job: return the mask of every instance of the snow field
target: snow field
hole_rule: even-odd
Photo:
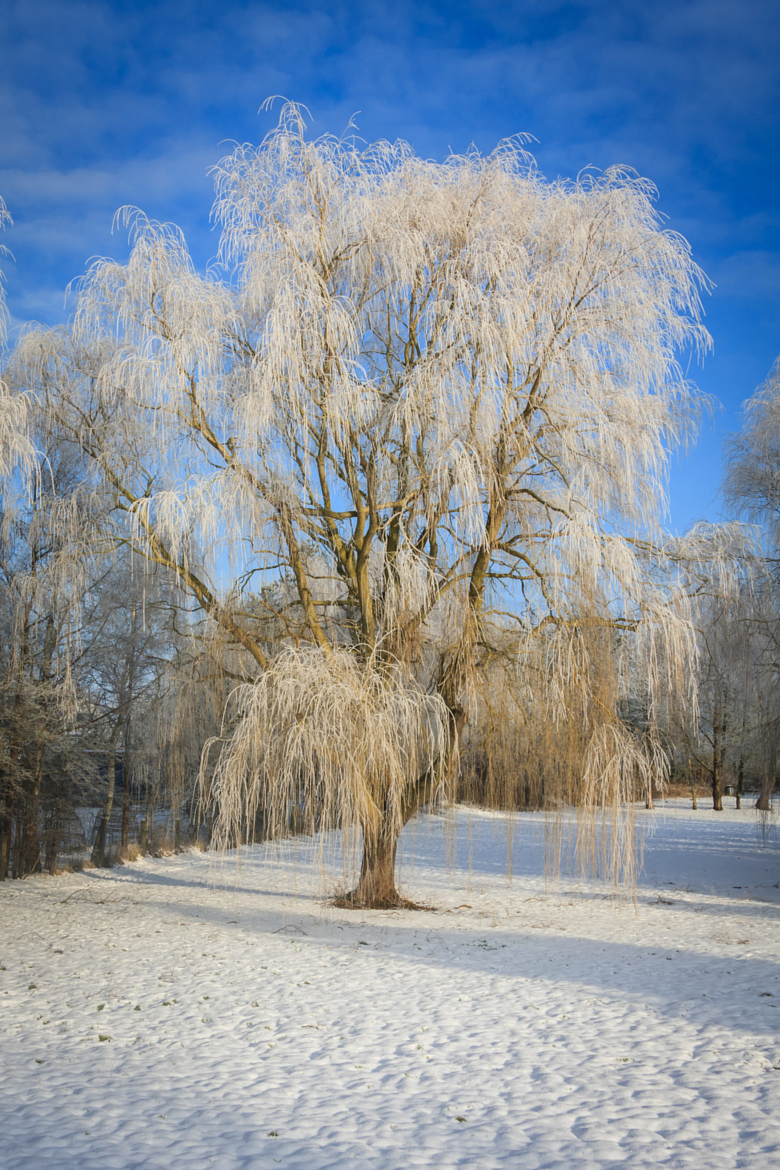
[[[545,885],[540,820],[531,815],[513,819],[513,880],[506,875],[506,820],[493,814],[458,809],[455,859],[449,865],[442,819],[416,830],[413,867],[405,858],[404,891],[436,907],[435,911],[351,913],[328,907],[307,839],[245,850],[238,879],[229,866],[220,885],[208,853],[139,861],[124,868],[5,883],[0,891],[0,1164],[6,1170],[265,1168],[409,1167],[636,1168],[655,1166],[762,1170],[780,1164],[780,870],[777,839],[758,830],[753,811],[693,812],[678,804],[640,816],[648,829],[636,910],[566,876]]]

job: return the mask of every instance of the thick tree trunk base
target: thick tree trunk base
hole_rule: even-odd
[[[429,905],[418,903],[404,897],[397,892],[374,897],[361,893],[358,888],[346,894],[336,897],[330,904],[337,908],[352,910],[396,910],[401,909],[419,911],[436,909]]]
[[[396,888],[395,879],[396,854],[399,835],[397,830],[391,829],[377,837],[367,836],[364,831],[363,850],[360,877],[354,889],[343,895],[339,895],[332,904],[340,909],[381,910],[393,910],[404,909],[411,910],[432,909],[403,897]]]
[[[754,806],[756,810],[767,812],[771,811],[772,805],[772,797],[776,784],[776,776],[774,764],[765,779],[761,792]]]

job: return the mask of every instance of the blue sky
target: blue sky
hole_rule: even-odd
[[[207,222],[213,190],[206,169],[230,148],[225,140],[258,141],[276,118],[256,111],[265,97],[279,93],[309,106],[313,133],[342,130],[353,113],[365,139],[405,137],[423,156],[440,159],[473,143],[487,153],[504,137],[525,130],[539,140],[532,148],[541,171],[550,178],[617,163],[630,165],[659,186],[659,208],[689,241],[696,259],[717,286],[704,304],[715,351],[689,375],[722,403],[691,456],[673,466],[671,526],[680,532],[698,518],[716,519],[722,435],[739,426],[741,404],[764,378],[780,349],[780,25],[777,0],[619,0],[416,3],[399,0],[269,3],[204,0],[3,0],[0,10],[0,190],[16,222],[3,238],[15,256],[4,264],[13,327],[31,319],[52,323],[64,320],[63,290],[95,254],[124,256],[127,243],[111,231],[113,212],[125,203],[182,226],[199,266],[212,257],[216,242]]]

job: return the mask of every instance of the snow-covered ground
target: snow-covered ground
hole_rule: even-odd
[[[545,886],[538,817],[518,816],[514,823],[513,879],[505,874],[505,821],[492,814],[458,811],[457,857],[448,863],[443,821],[417,833],[413,871],[405,870],[404,892],[437,907],[424,912],[348,913],[323,904],[320,870],[307,864],[308,843],[301,838],[267,858],[263,846],[244,852],[239,880],[214,886],[210,855],[191,853],[112,869],[0,885],[0,1163],[4,1170],[112,1170],[364,1167],[642,1168],[650,1166],[763,1170],[780,1165],[780,855],[774,830],[762,836],[752,811],[694,812],[679,803],[640,817],[650,825],[636,911],[566,877]]]

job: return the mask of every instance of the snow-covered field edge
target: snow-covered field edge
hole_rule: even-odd
[[[408,852],[403,865],[404,891],[436,909],[352,914],[329,907],[322,890],[343,877],[338,862],[324,875],[315,843],[304,838],[243,850],[240,872],[200,852],[0,886],[0,1164],[8,1170],[124,1168],[377,1167],[696,1167],[762,1170],[780,1162],[780,856],[773,822],[762,828],[752,810],[692,811],[681,800],[639,817],[645,830],[644,865],[633,906],[568,875],[546,880],[539,817],[517,814],[509,831],[502,816],[460,808],[453,839],[441,817],[416,827],[413,864]],[[511,881],[506,868],[507,831],[513,837]]]

